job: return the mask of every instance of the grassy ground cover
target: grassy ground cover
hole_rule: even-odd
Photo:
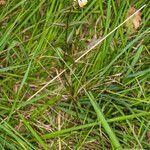
[[[150,2],[145,0],[104,0],[89,0],[86,6],[81,8],[72,0],[34,0],[30,1],[26,0],[0,0],[0,149],[20,150],[45,149],[60,150],[73,149],[77,150],[122,149],[150,149],[150,67],[149,34],[150,10],[148,9]],[[134,12],[130,13],[131,8]]]

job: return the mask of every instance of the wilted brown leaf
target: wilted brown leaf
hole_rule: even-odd
[[[146,135],[148,143],[150,144],[150,131],[147,131]]]
[[[136,32],[139,27],[141,23],[141,12],[139,12],[135,14],[134,17],[132,17],[128,22],[127,20],[126,27],[129,28],[130,32],[131,33],[132,33]],[[133,7],[132,7],[128,10],[127,17],[127,18],[132,15],[132,14],[136,12],[136,9]]]
[[[0,0],[0,5],[2,5],[6,4],[6,0]]]

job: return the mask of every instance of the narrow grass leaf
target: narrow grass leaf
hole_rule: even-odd
[[[47,145],[37,133],[31,126],[29,123],[29,122],[26,121],[22,115],[18,113],[20,117],[25,125],[29,130],[32,134],[37,140],[43,148],[44,150],[48,150],[48,146]]]
[[[95,111],[96,112],[99,123],[102,124],[102,125],[109,137],[111,141],[113,146],[115,147],[113,148],[120,150],[122,149],[118,139],[113,131],[109,125],[102,112],[100,108],[99,106],[98,108],[98,105],[94,99],[93,95],[91,94],[93,93],[86,93],[88,96]]]

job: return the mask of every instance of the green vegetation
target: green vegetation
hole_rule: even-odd
[[[148,9],[150,2],[142,0],[129,0],[125,1],[117,0],[88,0],[87,5],[81,8],[71,0],[9,0],[4,4],[0,4],[0,149],[21,150],[35,150],[39,149],[48,150],[86,149],[90,150],[123,149],[150,149],[150,67],[149,35],[150,9]],[[141,16],[138,16],[141,20],[137,29],[133,31],[128,21],[132,22],[133,16],[140,12]],[[130,7],[134,7],[136,11],[132,17],[128,14]]]

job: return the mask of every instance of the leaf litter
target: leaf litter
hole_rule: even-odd
[[[140,27],[142,19],[141,16],[141,12],[140,11],[133,16],[135,17],[133,17],[128,21],[126,22],[126,26],[129,30],[130,32],[128,33],[132,33],[131,34],[136,32],[139,27]],[[137,11],[135,7],[130,7],[130,8],[127,13],[127,18],[133,14]]]

